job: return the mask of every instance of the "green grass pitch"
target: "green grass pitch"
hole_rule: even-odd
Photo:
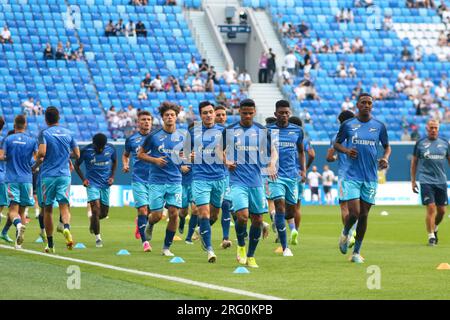
[[[220,220],[213,228],[213,242],[218,259],[217,263],[209,265],[198,241],[191,247],[182,241],[175,241],[171,249],[174,254],[185,259],[185,264],[169,264],[170,258],[160,256],[166,222],[160,222],[155,228],[152,253],[144,253],[139,240],[134,239],[134,224],[135,210],[131,208],[112,208],[109,220],[103,220],[101,225],[104,248],[95,248],[94,237],[89,234],[85,209],[76,208],[72,210],[72,231],[75,242],[83,242],[88,248],[69,251],[65,248],[62,235],[55,234],[57,255],[98,262],[121,267],[167,275],[288,299],[449,299],[450,270],[435,270],[439,264],[445,262],[450,263],[450,222],[447,214],[439,230],[439,246],[428,248],[424,221],[425,213],[423,207],[387,207],[377,206],[372,208],[365,240],[361,252],[366,261],[363,265],[352,264],[338,249],[338,237],[342,228],[338,207],[304,207],[303,212],[299,245],[291,247],[295,257],[284,257],[274,252],[278,245],[274,243],[274,235],[260,242],[256,254],[259,269],[250,269],[250,274],[232,274],[238,265],[235,259],[236,245],[234,227],[230,233],[233,244],[232,249],[220,250],[221,233]],[[0,282],[2,286],[2,299],[222,299],[252,299],[250,297],[182,284],[170,281],[79,264],[81,271],[81,290],[67,290],[67,267],[76,263],[68,261],[61,261],[14,250],[0,249]],[[23,248],[42,252],[43,245],[34,242],[38,235],[38,223],[34,218],[27,228]],[[381,288],[369,290],[367,284],[370,275],[366,269],[372,265],[378,266],[381,271]],[[115,252],[125,248],[132,254],[128,256],[117,256]],[[379,215],[382,210],[389,211],[389,216]],[[14,234],[13,226],[9,236]]]

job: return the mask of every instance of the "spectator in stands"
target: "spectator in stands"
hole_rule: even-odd
[[[398,93],[402,93],[404,91],[405,87],[405,83],[399,79],[398,79],[394,86],[396,92]]]
[[[268,71],[267,77],[267,81],[268,83],[272,83],[274,75],[275,75],[276,71],[276,55],[273,53],[272,48],[269,48],[268,58],[267,65],[267,73]]]
[[[216,102],[218,105],[222,105],[227,106],[229,105],[227,99],[227,98],[223,90],[221,88],[220,91],[218,95],[216,97]]]
[[[135,37],[136,35],[136,28],[135,24],[131,19],[127,25],[126,24],[125,32],[125,36],[130,37]]]
[[[229,65],[225,71],[223,72],[222,77],[224,80],[228,85],[237,83],[237,75],[235,70]]]
[[[325,43],[320,49],[319,53],[331,53],[332,51],[332,47],[329,39],[327,39]]]
[[[183,106],[180,106],[180,111],[177,117],[178,122],[181,123],[186,123],[187,120],[186,117],[187,116]]]
[[[151,91],[151,81],[152,83],[151,74],[149,73],[147,73],[145,77],[142,81],[143,82],[145,87],[150,91]]]
[[[215,84],[210,73],[208,73],[207,76],[207,78],[205,82],[205,91],[208,92],[213,92],[215,91],[214,86],[215,88]]]
[[[195,57],[192,56],[191,61],[191,63],[190,61],[187,67],[188,71],[189,76],[190,75],[195,75],[199,70],[199,66],[196,61]]]
[[[193,110],[193,106],[189,104],[188,111],[186,114],[186,118],[188,125],[189,125],[194,122],[196,121],[196,116]]]
[[[265,52],[263,51],[261,54],[259,61],[258,81],[260,83],[267,83],[268,68],[268,58]]]
[[[85,59],[84,48],[84,46],[81,42],[79,48],[73,51],[70,59],[76,61],[80,61]]]
[[[13,42],[10,30],[9,30],[7,25],[5,24],[3,29],[0,35],[0,43],[5,44],[3,43],[9,42],[7,43],[13,44]]]
[[[43,56],[44,54],[44,59],[48,60],[49,59],[54,59],[54,54],[53,49],[50,44],[51,43],[47,43],[45,48],[44,51]]]
[[[404,46],[402,51],[401,53],[403,62],[404,61],[410,61],[411,59],[411,53],[408,49],[407,46]]]
[[[448,123],[450,123],[450,109],[449,107],[445,107],[445,110],[443,118],[443,122]]]
[[[177,4],[176,0],[166,0],[166,5],[173,6],[177,5]]]
[[[351,102],[350,97],[346,97],[344,102],[342,103],[341,107],[341,111],[352,110],[354,109],[354,105],[352,101]]]
[[[247,70],[244,70],[238,77],[238,83],[242,89],[243,88],[246,92],[248,90],[252,82],[251,83],[251,78],[249,72],[248,74]]]
[[[192,91],[197,92],[205,91],[205,87],[203,81],[200,77],[199,73],[197,73],[194,79],[193,79],[191,87],[192,87]]]
[[[147,92],[148,90],[145,85],[144,81],[141,81],[140,88],[138,95],[138,99],[141,100],[146,100],[148,99]]]
[[[442,18],[442,15],[445,10],[447,10],[447,8],[446,4],[444,0],[441,0],[441,2],[439,6],[438,7],[437,11],[438,15]]]
[[[298,25],[298,30],[300,34],[304,37],[309,38],[310,36],[309,32],[309,28],[303,20],[299,26]]]
[[[232,107],[235,108],[235,107],[240,105],[240,100],[238,95],[236,89],[233,89],[230,97],[229,101]]]
[[[105,36],[107,36],[107,37],[116,35],[115,27],[112,20],[109,20],[109,23],[106,25],[105,30]]]
[[[280,76],[283,81],[283,85],[292,85],[292,81],[290,73],[285,69],[287,68],[283,66],[282,69]]]
[[[428,76],[423,83],[423,87],[425,88],[429,88],[430,89],[434,87],[434,83],[432,81]]]
[[[405,82],[406,79],[408,75],[408,71],[407,73],[405,66],[404,68],[403,66],[397,77],[400,82]]]
[[[287,36],[288,33],[290,28],[289,24],[285,21],[283,21],[281,26],[280,28],[280,32],[281,32],[283,36]]]
[[[343,10],[343,18],[344,22],[349,23],[353,23],[354,19],[354,16],[352,10],[350,8],[346,8],[348,9]]]
[[[285,56],[284,60],[284,64],[287,70],[291,75],[295,75],[296,74],[297,58],[292,50],[290,50],[288,54]]]
[[[55,56],[56,60],[66,60],[67,58],[67,56],[65,54],[64,48],[62,43],[63,42],[59,41],[57,47]]]
[[[416,8],[416,5],[415,0],[406,0],[406,6],[409,8]]]
[[[152,80],[150,84],[151,91],[159,92],[163,91],[163,82],[160,75],[158,73],[155,78],[155,79]]]
[[[372,97],[376,100],[378,100],[382,99],[381,92],[381,91],[377,84],[375,83],[374,83],[371,88],[370,93]]]
[[[382,88],[380,90],[381,99],[393,99],[395,97],[393,93],[391,91],[387,86],[385,83]]]
[[[44,114],[43,113],[43,108],[40,101],[36,101],[36,103],[34,107],[34,113],[36,116]]]
[[[352,100],[354,100],[363,92],[362,83],[360,80],[357,84],[357,85],[352,91]]]
[[[64,48],[65,59],[68,60],[70,57],[72,53],[72,47],[70,41],[66,41],[66,44]]]
[[[414,61],[418,62],[422,61],[423,54],[423,50],[422,46],[419,46],[415,48],[414,57]]]
[[[300,112],[299,117],[302,119],[303,123],[304,123],[309,124],[307,123],[312,123],[312,119],[310,114],[306,108],[305,108]]]
[[[306,47],[306,43],[304,39],[300,34],[299,36],[296,40],[296,42],[294,48],[294,52],[300,53],[301,54]]]
[[[343,43],[342,42],[342,47],[343,53],[352,53],[352,50],[351,45],[347,38],[345,36]]]
[[[393,20],[391,15],[385,15],[383,22],[383,28],[385,31],[389,31],[393,29],[394,27]]]
[[[405,128],[404,127],[403,132],[401,136],[401,141],[411,141],[411,134],[410,136],[409,132],[407,128]]]
[[[347,73],[346,66],[344,62],[345,61],[341,61],[338,65],[336,69],[336,75],[341,78],[345,78],[347,77]]]
[[[138,118],[138,113],[137,109],[134,108],[133,105],[129,104],[126,111],[128,116],[132,121],[132,125],[135,126]]]
[[[364,53],[364,45],[362,39],[361,39],[358,37],[356,37],[352,45],[352,52],[355,53]]]
[[[29,97],[27,101],[26,99],[22,104],[23,109],[23,113],[27,115],[33,115],[35,110],[34,98],[33,97]]]
[[[214,68],[214,66],[210,66],[208,73],[208,77],[211,78],[214,83],[215,84],[219,84],[219,81],[217,79],[217,74]]]
[[[243,88],[240,88],[239,93],[238,92],[237,96],[240,102],[248,98],[247,94],[245,93]]]
[[[121,36],[125,35],[125,27],[123,21],[123,19],[119,19],[119,20],[114,27],[114,29],[116,36]]]
[[[435,88],[434,92],[436,99],[440,101],[441,100],[448,100],[447,95],[447,89],[443,82],[441,81],[438,87]]]
[[[331,53],[344,53],[343,47],[342,49],[340,46],[340,45],[337,41],[332,45],[331,49]]]
[[[139,37],[147,37],[147,31],[145,25],[142,21],[138,21],[138,23],[136,25],[136,35]]]
[[[305,73],[304,78],[300,83],[299,85],[305,88],[306,99],[311,100],[319,100],[319,97],[316,90],[314,85],[312,81],[311,80],[310,74],[306,74]]]
[[[432,0],[415,0],[415,7],[418,8],[434,8],[435,6],[434,1]]]
[[[349,77],[354,78],[357,76],[357,70],[353,63],[350,63],[350,66],[348,68],[348,73]]]
[[[357,7],[364,7],[366,8],[372,5],[373,5],[373,0],[355,0],[354,6]]]
[[[306,99],[306,87],[300,83],[299,83],[297,87],[294,90],[294,92],[297,98],[297,100],[302,101]]]
[[[337,9],[335,17],[335,21],[338,23],[344,22],[343,19],[343,13],[344,9],[339,10],[336,8]]]
[[[324,43],[320,38],[321,37],[317,37],[317,39],[316,40],[311,43],[313,44],[311,44],[314,49],[316,53],[320,52],[320,51],[325,44]]]
[[[188,82],[190,77],[188,73],[186,73],[183,79],[180,83],[180,86],[183,92],[190,92],[192,91],[189,82]]]
[[[107,113],[107,120],[110,122],[113,120],[111,119],[117,115],[117,113],[114,106],[111,106]]]
[[[209,70],[209,64],[208,66],[207,62],[205,58],[203,58],[202,61],[199,66],[199,72],[208,72]]]
[[[447,46],[448,42],[447,44],[447,37],[444,31],[441,30],[438,38],[438,45],[442,47],[443,46]]]

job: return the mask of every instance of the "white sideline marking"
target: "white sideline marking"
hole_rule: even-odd
[[[284,300],[281,298],[252,292],[244,290],[237,289],[215,285],[183,278],[142,271],[124,268],[106,264],[84,260],[72,258],[30,250],[25,249],[21,249],[17,252],[23,252],[36,255],[43,256],[50,258],[74,262],[98,267],[118,271],[144,276],[167,280],[195,286],[203,288],[215,290],[259,299],[268,300]],[[0,245],[0,248],[12,250],[17,250],[13,247],[4,245]]]

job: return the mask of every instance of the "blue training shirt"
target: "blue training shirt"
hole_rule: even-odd
[[[381,143],[383,147],[387,147],[389,144],[387,132],[385,125],[381,122],[373,118],[366,122],[362,122],[356,117],[343,122],[337,135],[336,142],[343,144],[345,141],[347,144],[347,148],[356,148],[358,155],[356,159],[347,158],[347,166],[344,174],[343,179],[362,182],[378,182],[377,171],[378,166],[377,159],[377,146]]]
[[[250,187],[263,187],[263,181],[261,176],[263,167],[267,166],[270,161],[270,136],[267,129],[260,124],[255,122],[249,127],[243,127],[239,121],[226,128],[223,132],[223,148],[226,149],[227,157],[228,161],[234,161],[237,165],[236,169],[230,171],[230,185],[236,185]]]
[[[144,161],[138,159],[137,156],[138,150],[141,145],[145,139],[149,134],[143,136],[139,131],[126,139],[125,144],[125,151],[131,155],[132,175],[132,182],[147,183],[149,178],[149,164]]]
[[[86,169],[86,176],[85,178],[89,181],[89,185],[94,187],[101,188],[109,188],[108,180],[111,176],[112,172],[113,162],[117,160],[116,151],[112,144],[107,143],[104,149],[101,153],[97,153],[93,144],[90,144],[83,148],[81,152],[80,157],[77,161],[77,165],[81,165],[84,161]]]
[[[222,126],[216,124],[209,129],[202,124],[192,127],[189,131],[191,142],[191,147],[195,154],[192,171],[193,171],[193,179],[197,181],[198,180],[208,181],[215,180],[220,180],[225,178],[225,172],[223,163],[215,152],[218,146],[221,151],[222,133],[225,128]]]
[[[298,155],[304,136],[303,129],[295,124],[289,123],[287,127],[280,127],[275,123],[274,123],[267,126],[268,129],[271,136],[272,143],[277,149],[279,157],[278,162],[278,176],[284,178],[296,179],[298,175],[297,164],[299,162]]]
[[[193,180],[193,174],[192,165],[186,165],[190,167],[190,169],[186,174],[182,173],[182,185],[191,185]]]
[[[16,133],[8,136],[4,139],[2,149],[4,150],[6,157],[6,168],[5,182],[10,183],[32,183],[32,163],[30,160],[38,148],[36,138],[26,133]]]
[[[1,184],[5,183],[6,167],[6,162],[4,161],[0,161],[0,184]],[[4,138],[0,143],[0,148],[3,148]]]
[[[347,158],[348,158],[346,154],[339,152],[336,149],[337,154],[338,166],[338,178],[343,179],[343,178],[345,174],[346,168],[348,164]],[[337,132],[333,137],[330,142],[330,148],[333,148],[334,150],[334,143],[336,142],[337,134]],[[345,142],[342,144],[346,147],[347,147],[347,143]]]
[[[416,142],[413,154],[419,159],[418,164],[418,181],[423,184],[447,184],[446,169],[448,158],[450,155],[450,142],[444,139],[438,137],[435,141],[428,138],[423,138]]]
[[[308,159],[308,152],[312,147],[309,139],[308,138],[304,138],[303,143],[304,150],[306,162],[307,165]],[[298,168],[297,174],[301,179],[301,172],[304,170],[301,163],[300,164],[300,159],[298,158],[298,154],[297,152],[296,159],[296,168]]]
[[[69,161],[71,150],[78,146],[73,137],[71,132],[67,129],[58,125],[56,125],[43,130],[40,132],[38,140],[39,144],[46,144],[46,153],[41,169],[42,177],[62,177],[66,176],[70,178],[71,174],[69,168]]]
[[[172,133],[167,132],[162,128],[160,128],[150,133],[150,134],[144,141],[142,147],[146,153],[153,157],[158,158],[165,157],[167,164],[163,167],[151,163],[150,166],[149,178],[148,182],[152,184],[181,184],[182,180],[181,168],[182,160],[179,155],[183,150],[185,136],[185,132],[178,130]]]

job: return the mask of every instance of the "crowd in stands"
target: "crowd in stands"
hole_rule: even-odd
[[[85,59],[85,55],[84,48],[82,42],[77,49],[73,49],[71,44],[68,40],[64,47],[61,41],[57,44],[56,52],[49,42],[47,43],[43,53],[43,58],[46,60],[54,60],[52,59],[61,60],[65,60],[80,61]]]
[[[131,5],[140,6],[144,6],[148,5],[148,0],[130,0],[129,4]],[[166,5],[177,5],[177,4],[176,0],[166,0]]]
[[[124,24],[123,19],[119,19],[119,21],[115,25],[111,19],[105,27],[105,36],[109,37],[112,36],[116,36],[137,37],[135,36],[142,37],[147,37],[147,32],[145,24],[141,20],[136,24],[131,20],[126,24]]]
[[[276,56],[273,52],[271,47],[268,52],[262,52],[260,58],[259,63],[258,82],[261,83],[271,83],[273,80],[276,70]]]
[[[406,4],[408,8],[436,8],[434,1],[435,0],[406,0]]]
[[[353,23],[354,21],[354,16],[352,10],[349,8],[345,8],[347,9],[342,9],[338,11],[337,12],[335,18],[336,22],[339,23]]]
[[[41,105],[40,101],[37,101],[35,102],[33,97],[30,97],[22,103],[23,110],[23,114],[32,116],[33,115],[42,115],[43,113],[43,108]]]
[[[136,109],[131,105],[129,105],[126,110],[122,110],[116,111],[115,107],[111,106],[106,115],[109,126],[109,129],[111,133],[111,137],[114,139],[121,138],[129,136],[135,132],[137,127],[137,115],[140,110]]]
[[[11,33],[7,25],[4,25],[2,32],[0,34],[0,43],[3,44],[8,43],[13,44],[13,42],[12,38]]]

